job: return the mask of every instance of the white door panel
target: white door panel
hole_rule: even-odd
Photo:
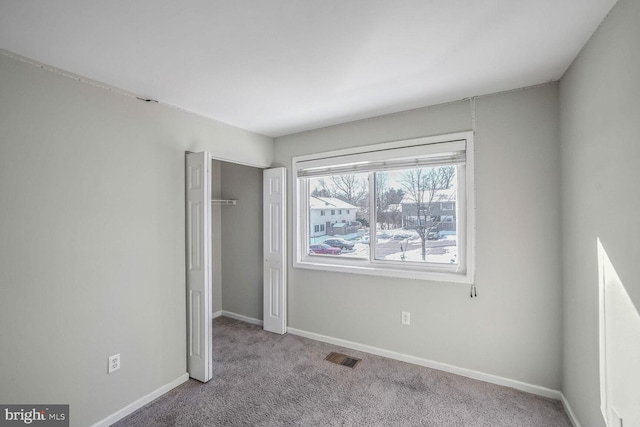
[[[186,162],[187,238],[187,298],[188,332],[188,356],[187,367],[190,377],[205,383],[211,379],[212,372],[211,297],[212,262],[211,257],[211,160],[210,153],[188,153]]]
[[[264,234],[263,238],[264,266],[263,285],[264,289],[263,298],[263,311],[264,329],[271,332],[282,334],[286,333],[286,238],[286,168],[275,168],[263,170],[263,226]]]

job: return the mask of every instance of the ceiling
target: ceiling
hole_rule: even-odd
[[[252,131],[274,137],[345,122],[558,80],[615,3],[615,0],[311,0],[54,0],[0,0],[0,48],[26,57],[167,104]]]

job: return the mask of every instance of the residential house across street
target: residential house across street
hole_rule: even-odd
[[[310,237],[315,237],[327,235],[334,236],[342,236],[354,233],[362,226],[356,219],[357,207],[339,199],[335,198],[310,196],[310,215],[309,219],[310,229]]]
[[[403,228],[414,228],[420,225],[428,228],[432,228],[438,231],[441,235],[446,234],[456,234],[456,190],[450,189],[436,191],[432,198],[428,193],[423,196],[424,201],[421,205],[419,215],[417,209],[417,203],[406,194],[401,202],[402,220]]]

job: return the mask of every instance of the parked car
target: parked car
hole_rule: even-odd
[[[439,235],[439,231],[436,229],[429,229],[427,235],[427,240],[438,240],[440,236]]]
[[[333,247],[350,250],[353,249],[354,245],[353,243],[341,238],[332,238],[324,241],[323,243]]]
[[[313,244],[315,245],[310,245],[310,252],[313,254],[324,254],[337,255],[341,254],[342,250],[338,248],[333,247],[326,244]]]

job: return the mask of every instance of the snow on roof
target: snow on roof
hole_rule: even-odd
[[[320,197],[311,196],[309,205],[311,209],[357,209],[357,207],[346,202],[336,198]]]

